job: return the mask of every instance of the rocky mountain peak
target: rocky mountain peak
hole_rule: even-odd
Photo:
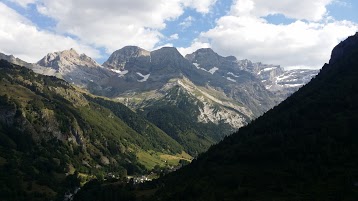
[[[151,63],[155,66],[160,67],[169,67],[173,68],[186,66],[191,65],[180,53],[175,47],[164,47],[157,50],[151,52]]]
[[[60,53],[63,55],[67,55],[65,54],[70,55],[78,55],[78,54],[74,48],[70,48],[69,50],[65,50]]]
[[[136,46],[126,46],[122,48],[112,53],[112,54],[109,58],[104,64],[103,62],[103,66],[112,69],[123,69],[125,65],[130,59],[142,57],[148,57],[150,56],[150,52],[146,50]]]
[[[116,51],[118,53],[120,53],[127,56],[139,56],[137,57],[142,56],[149,56],[150,52],[144,49],[137,46],[126,46],[121,49]]]
[[[344,56],[348,55],[350,51],[358,46],[358,32],[354,35],[349,37],[345,40],[341,42],[333,49],[329,63],[332,64],[336,62],[341,58]]]
[[[219,57],[219,55],[210,48],[201,48],[190,54],[188,54],[184,57],[187,59],[191,62],[199,62],[201,60],[211,59]]]
[[[198,49],[197,51],[194,51],[198,54],[216,54],[216,52],[214,52],[214,50],[210,48],[202,48]]]
[[[165,56],[163,55],[168,56],[175,56],[182,57],[182,56],[178,50],[174,47],[163,47],[159,49],[152,52],[152,54],[159,54]]]
[[[44,58],[37,62],[38,65],[46,67],[50,67],[54,69],[59,70],[62,68],[71,67],[81,66],[86,67],[99,67],[100,65],[95,61],[91,58],[84,54],[79,55],[72,47],[71,49],[47,54]]]

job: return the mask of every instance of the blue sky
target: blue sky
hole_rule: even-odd
[[[137,45],[150,51],[165,46],[175,46],[184,55],[203,47],[210,47],[223,56],[233,55],[240,59],[249,59],[255,62],[261,62],[281,65],[286,68],[318,68],[328,61],[331,50],[338,42],[358,31],[358,2],[353,0],[270,0],[203,0],[199,1],[191,0],[104,0],[100,1],[90,0],[0,0],[0,52],[11,54],[30,62],[35,62],[41,59],[46,53],[73,48],[94,58],[100,63],[104,62],[112,52],[127,45]]]

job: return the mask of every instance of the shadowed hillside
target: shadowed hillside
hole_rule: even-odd
[[[331,64],[325,64],[320,73],[312,81],[279,105],[234,134],[225,138],[222,142],[212,147],[190,165],[162,179],[157,184],[161,187],[152,200],[292,200],[355,200],[358,196],[358,123],[358,33],[339,44],[333,51]]]

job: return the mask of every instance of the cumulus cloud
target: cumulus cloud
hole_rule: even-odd
[[[241,59],[250,59],[254,61],[260,61],[272,64],[279,64],[285,67],[290,68],[297,67],[316,68],[320,67],[329,60],[331,49],[338,43],[350,35],[354,34],[358,29],[358,25],[352,22],[346,21],[335,21],[326,16],[326,6],[331,2],[327,0],[310,1],[294,0],[281,1],[277,0],[268,2],[263,0],[237,0],[232,6],[230,13],[226,16],[221,17],[217,22],[214,28],[206,32],[201,33],[197,41],[209,41],[212,48],[221,54],[226,55],[233,55]],[[271,14],[280,14],[297,19],[293,23],[285,25],[271,24],[262,17]],[[311,11],[308,14],[304,11],[295,11],[305,8]],[[305,7],[301,2],[305,2]]]
[[[30,21],[0,2],[0,52],[7,54],[11,54],[24,60],[30,62],[36,62],[45,55],[50,52],[58,51],[71,48],[72,47],[93,57],[97,58],[99,55],[98,51],[86,45],[81,44],[71,38],[59,35],[46,31],[42,31],[33,25]]]
[[[215,4],[217,0],[199,0],[201,1],[195,0],[183,0],[184,5],[188,7],[194,8],[197,12],[206,14],[207,13],[209,12],[211,7]]]
[[[269,1],[265,0],[237,0],[232,7],[231,15],[237,16],[248,15],[252,15],[258,17],[276,14],[282,14],[287,17],[290,18],[302,20],[317,21],[321,20],[327,13],[326,6],[333,2],[333,0],[283,0],[273,0]]]
[[[46,0],[39,0],[38,9],[41,13],[57,20],[56,30],[72,34],[84,41],[88,41],[93,45],[97,47],[105,47],[108,53],[110,53],[117,49],[129,44],[133,45],[137,45],[147,49],[152,49],[164,37],[159,30],[165,29],[167,21],[174,20],[183,14],[186,7],[191,7],[202,13],[207,13],[216,0],[206,0],[198,2],[193,0],[158,0],[154,3],[147,0],[105,0],[101,1],[93,0],[64,0],[60,1]]]
[[[38,12],[43,15],[52,19],[56,22],[55,27],[51,27],[51,31],[41,29],[20,14],[8,8],[5,4],[1,3],[2,11],[0,14],[0,39],[2,46],[0,50],[6,53],[14,54],[32,61],[45,51],[61,50],[73,47],[86,53],[91,56],[98,57],[98,52],[94,48],[104,48],[108,54],[114,51],[127,45],[137,45],[150,50],[169,38],[173,40],[177,38],[177,35],[167,37],[159,33],[165,28],[168,21],[175,20],[184,13],[186,8],[191,8],[202,14],[208,13],[217,0],[205,0],[201,1],[187,0],[156,0],[155,2],[144,0],[104,0],[100,1],[96,0],[63,0],[59,1],[49,0],[4,0],[26,7],[30,4],[35,4]],[[14,16],[8,17],[11,12]]]
[[[134,0],[130,1],[122,0],[105,0],[101,1],[93,0],[64,0],[60,2],[51,0],[44,0],[38,5],[38,9],[41,13],[57,20],[58,22],[56,29],[58,32],[69,33],[76,36],[82,40],[87,41],[97,47],[105,47],[108,53],[110,53],[117,49],[129,44],[133,45],[137,45],[147,49],[153,48],[160,40],[162,36],[158,30],[165,28],[165,20],[174,19],[183,13],[183,9],[177,0],[173,1],[168,1],[162,0],[156,3],[144,0]]]

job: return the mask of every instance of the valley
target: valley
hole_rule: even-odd
[[[0,0],[0,201],[358,201],[358,21],[358,1],[350,0],[286,1],[242,0],[153,0],[59,1],[43,0]]]

